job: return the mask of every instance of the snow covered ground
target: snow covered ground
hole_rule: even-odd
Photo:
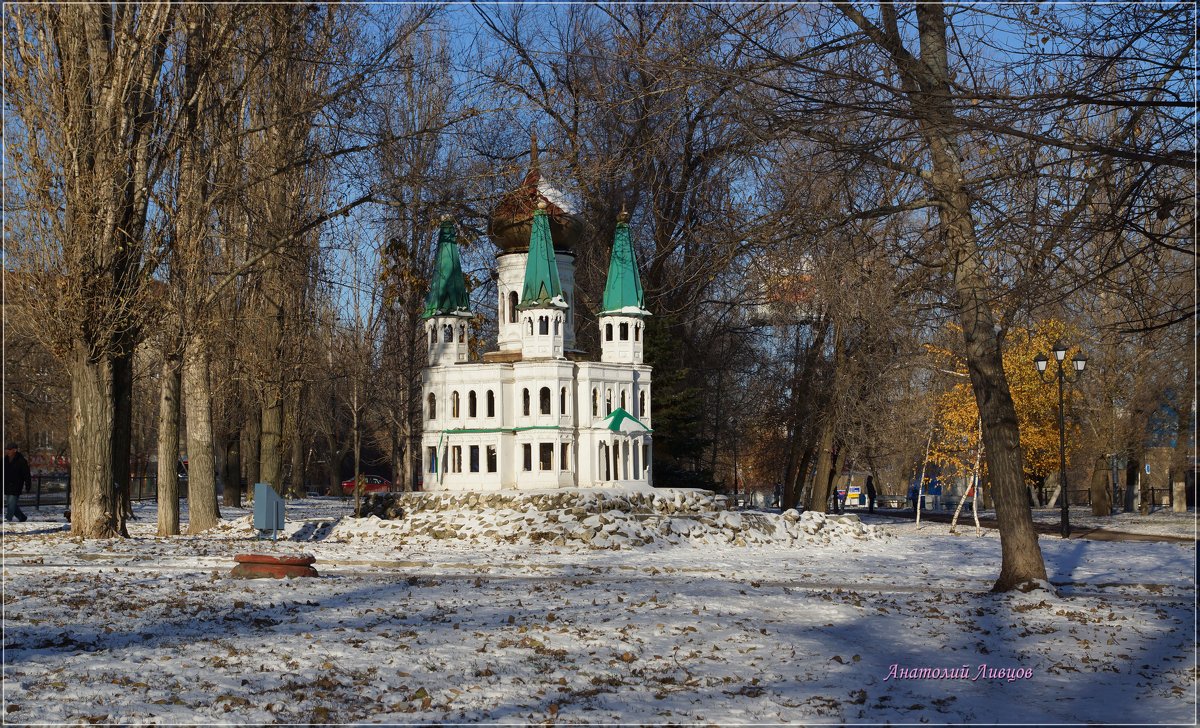
[[[578,541],[529,543],[515,534],[553,527],[538,514],[481,517],[466,539],[413,535],[395,522],[352,519],[343,500],[311,499],[289,503],[287,539],[255,542],[246,509],[223,509],[224,524],[201,537],[155,538],[154,511],[140,508],[129,540],[81,542],[64,532],[59,511],[35,513],[28,523],[3,525],[5,722],[238,723],[295,722],[748,723],[1016,722],[1193,723],[1196,718],[1196,545],[1041,539],[1056,594],[1040,590],[1002,595],[987,592],[1000,567],[997,533],[948,535],[948,525],[877,518],[875,528],[763,516],[756,537],[738,540],[707,527],[682,538],[674,526],[641,527],[638,546],[609,537],[599,549]],[[246,581],[227,578],[234,553],[315,554],[320,579]],[[1191,535],[1196,514],[1189,520],[1168,528]]]

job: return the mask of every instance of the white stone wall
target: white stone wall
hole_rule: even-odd
[[[468,318],[461,316],[435,316],[425,321],[425,335],[428,346],[428,366],[444,366],[468,361],[469,343]]]
[[[602,351],[601,362],[642,364],[643,358],[645,331],[645,324],[642,318],[636,316],[606,315],[598,318]]]
[[[598,487],[650,483],[648,466],[652,459],[652,439],[615,433],[596,426],[614,410],[621,406],[623,393],[625,405],[624,409],[652,429],[651,402],[651,368],[644,365],[632,365],[601,362],[579,362],[577,366],[577,407],[580,419],[578,442],[578,480],[581,486]],[[620,470],[614,470],[612,458],[615,445],[623,452],[628,446],[629,456],[619,458]],[[647,445],[648,458],[639,450],[635,465],[632,449],[635,442],[640,449],[643,442]],[[607,471],[601,458],[601,452],[607,452]]]
[[[512,294],[516,294],[516,303],[520,301],[528,253],[515,252],[499,255],[497,268],[498,334],[498,350],[503,351],[521,351],[522,332],[520,314],[513,319],[512,312],[514,308]],[[570,308],[564,313],[565,332],[563,336],[563,346],[570,351],[575,347],[574,311],[575,297],[574,255],[556,252],[555,256],[564,298]]]
[[[520,315],[513,316],[515,309],[514,301],[519,303],[523,282],[527,258],[527,253],[509,253],[498,256],[497,268],[498,278],[497,282],[498,304],[498,347],[500,351],[519,351],[521,347],[521,338]],[[514,293],[516,298],[511,298]]]

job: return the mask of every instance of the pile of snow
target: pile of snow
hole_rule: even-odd
[[[877,527],[861,523],[857,515],[836,515],[790,510],[782,514],[726,511],[724,497],[700,490],[610,491],[573,490],[536,493],[403,494],[372,498],[363,503],[364,518],[343,518],[311,523],[288,535],[293,540],[343,541],[399,540],[407,543],[454,540],[470,543],[545,544],[586,549],[619,549],[688,544],[813,546],[881,539],[885,534]],[[231,532],[250,528],[249,518],[228,523]]]

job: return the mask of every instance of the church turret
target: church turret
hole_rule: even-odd
[[[468,361],[468,338],[467,323],[472,315],[469,309],[469,299],[461,266],[459,249],[452,220],[447,216],[442,219],[439,235],[437,256],[433,278],[422,315],[425,320],[426,337],[429,344],[428,363],[432,366],[441,366]]]
[[[618,220],[602,304],[602,310],[597,316],[600,332],[602,352],[601,362],[642,364],[645,334],[644,318],[651,314],[644,309],[644,295],[630,237],[627,214],[623,209]]]
[[[574,316],[573,310],[575,279],[574,270],[575,248],[582,234],[583,224],[577,215],[576,205],[571,195],[555,184],[543,171],[539,161],[536,135],[532,135],[530,142],[530,166],[522,184],[502,197],[489,218],[489,237],[498,249],[497,265],[498,327],[497,343],[499,351],[514,352],[521,350],[522,332],[519,307],[535,212],[544,202],[548,219],[563,298],[569,307],[566,311],[564,345],[568,350],[575,347]]]
[[[543,200],[534,213],[521,295],[518,307],[521,330],[522,358],[563,358],[566,321],[567,304],[564,299],[550,231],[550,222],[546,204]]]

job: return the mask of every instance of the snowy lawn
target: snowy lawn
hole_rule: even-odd
[[[63,533],[60,511],[35,513],[28,523],[4,525],[4,709],[6,722],[237,723],[294,722],[828,723],[851,722],[1037,722],[1194,723],[1196,715],[1195,544],[1041,540],[1057,595],[1041,590],[997,596],[987,592],[1000,566],[996,532],[950,536],[945,525],[877,519],[885,538],[797,541],[745,546],[659,542],[622,550],[405,537],[384,521],[351,519],[345,502],[312,498],[289,504],[287,540],[254,542],[244,510],[225,509],[223,526],[201,537],[154,538],[154,511],[140,509],[129,541],[80,542]],[[246,581],[227,578],[234,553],[315,554],[320,579]]]

